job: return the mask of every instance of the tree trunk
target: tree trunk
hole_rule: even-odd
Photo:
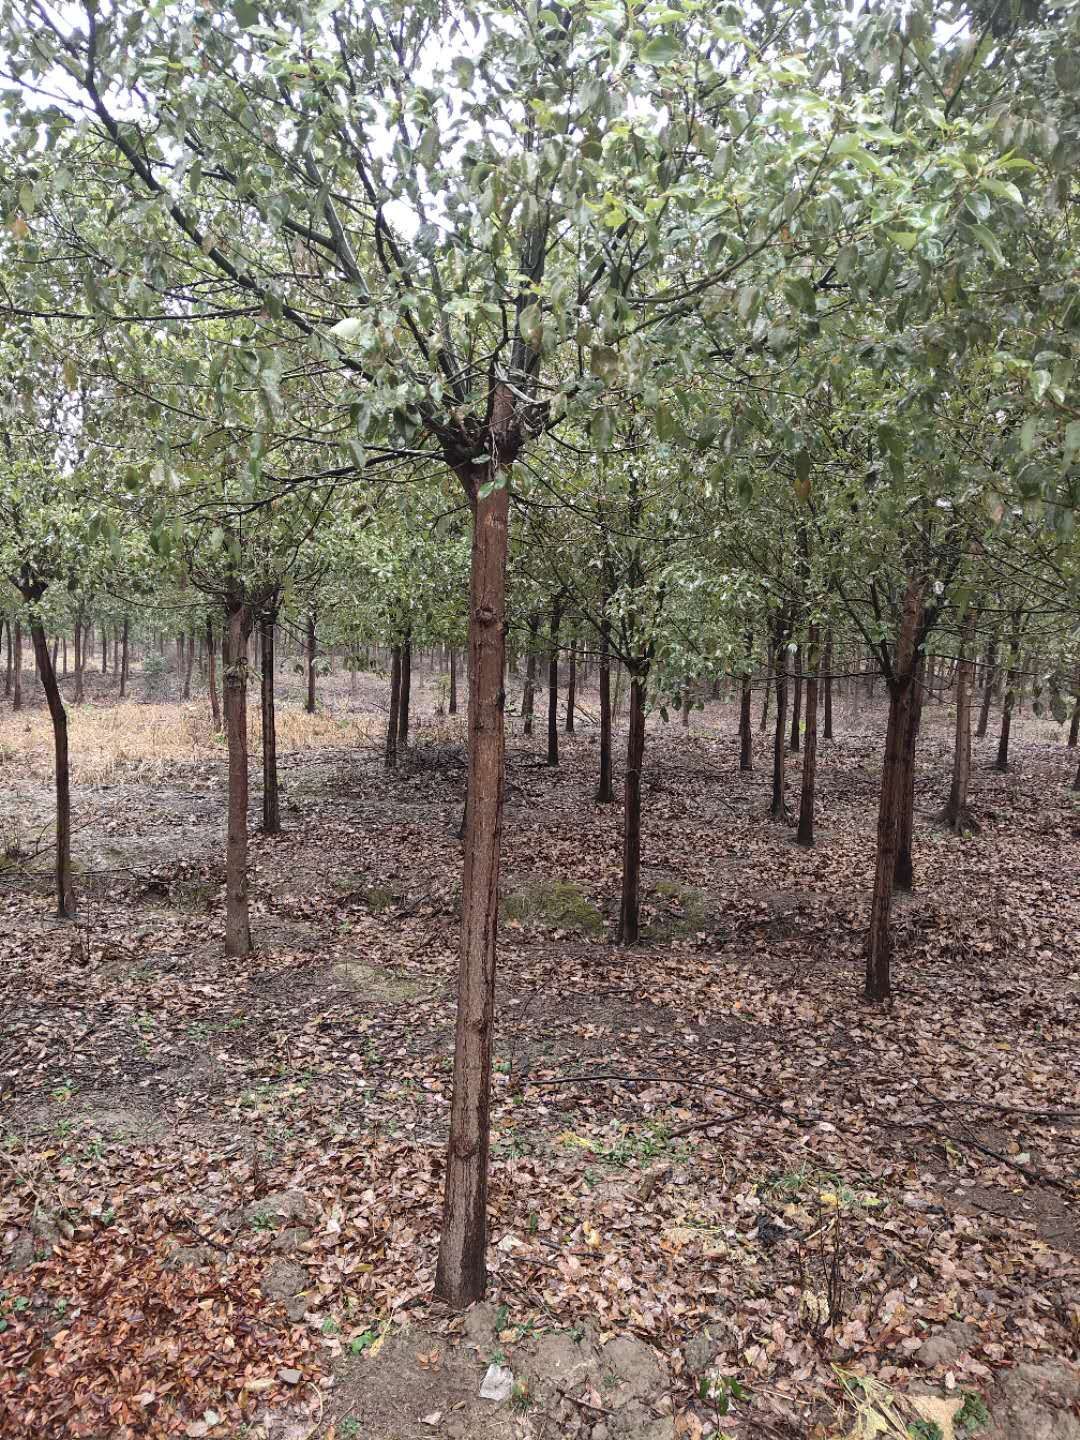
[[[803,664],[804,646],[797,646],[793,658],[795,668],[790,739],[790,753],[798,753],[800,749],[800,733],[803,689]]]
[[[927,690],[925,680],[925,657],[918,656],[915,663],[915,672],[908,707],[908,723],[904,738],[899,808],[897,822],[896,858],[894,870],[894,887],[909,893],[913,890],[913,837],[915,756],[923,706]]]
[[[16,619],[14,625],[13,674],[12,711],[21,711],[22,705],[22,628],[20,619]]]
[[[637,945],[639,937],[639,902],[641,834],[641,780],[645,740],[645,677],[635,673],[631,676],[629,723],[624,786],[623,855],[618,943],[625,946]]]
[[[213,731],[220,734],[222,727],[222,719],[218,696],[216,669],[216,652],[212,618],[208,617],[206,621],[206,641],[208,664],[208,685]],[[125,619],[125,642],[127,633],[127,623]]]
[[[5,678],[4,698],[10,697],[12,685],[13,673],[12,628],[11,619],[5,619],[1,622],[4,630],[6,649]]]
[[[982,702],[976,734],[976,738],[985,738],[988,728],[989,713],[997,676],[997,638],[995,634],[989,641],[984,671],[984,680]]]
[[[68,648],[66,631],[62,638],[62,669],[63,677],[66,678],[68,674]]]
[[[186,657],[183,678],[182,701],[187,702],[190,698],[192,673],[195,655],[195,640],[193,635],[188,635],[186,643]]]
[[[228,755],[228,809],[226,863],[226,918],[225,951],[227,957],[245,957],[253,949],[250,929],[247,867],[248,835],[247,646],[252,623],[250,607],[240,603],[230,610],[222,638],[223,692]]]
[[[119,694],[121,699],[125,698],[129,673],[129,618],[125,615],[122,623],[120,645],[121,643],[120,660],[120,683]]]
[[[74,704],[81,704],[84,699],[84,675],[86,640],[85,641],[86,630],[78,619],[75,624],[74,651],[75,685],[74,696]]]
[[[766,676],[761,714],[759,725],[759,733],[766,729],[768,718],[770,695],[773,683],[774,661],[775,648],[774,642],[771,638],[768,644]]]
[[[772,800],[769,814],[775,819],[784,821],[787,817],[786,796],[785,792],[787,685],[787,651],[785,643],[786,634],[782,629],[775,643],[775,672],[776,712],[774,734]]]
[[[399,714],[397,736],[398,753],[404,755],[408,748],[410,719],[412,664],[411,636],[407,634],[401,648],[401,666],[399,696]]]
[[[57,913],[60,918],[73,919],[77,913],[72,878],[70,839],[70,784],[67,718],[43,626],[39,621],[32,621],[31,634],[52,723],[54,740],[56,815],[56,833],[55,864]]]
[[[451,647],[449,657],[449,692],[448,711],[449,715],[456,715],[458,706],[457,685],[457,659],[455,647]]]
[[[107,626],[103,621],[101,627],[101,672],[103,675],[107,674],[108,668],[108,643]]]
[[[553,767],[557,766],[559,762],[557,711],[558,706],[559,632],[561,609],[559,602],[555,601],[552,606],[550,622],[548,661],[548,694],[547,765]]]
[[[692,682],[688,676],[684,681],[681,700],[681,724],[684,729],[688,729],[689,725],[692,695]]]
[[[614,803],[612,765],[612,713],[610,647],[610,622],[603,613],[606,602],[606,597],[601,607],[602,615],[599,637],[599,681],[600,727],[599,780],[596,798],[597,803]]]
[[[816,777],[817,741],[818,674],[819,669],[818,634],[816,625],[810,625],[806,648],[807,672],[805,686],[805,735],[799,819],[796,840],[801,845],[811,849],[814,844],[814,816]]]
[[[488,487],[479,484],[468,493],[474,516],[470,576],[469,619],[469,770],[453,1085],[442,1228],[435,1284],[436,1295],[458,1309],[483,1296],[486,1285],[486,1209],[501,829],[505,763],[504,717],[505,613],[509,488],[508,483],[490,488],[482,499],[477,492]],[[496,410],[509,401],[496,391]]]
[[[833,741],[833,684],[832,675],[834,651],[832,626],[828,626],[824,658],[825,675],[824,680],[824,712],[823,739],[827,741]]]
[[[943,817],[953,832],[960,833],[972,827],[967,802],[970,776],[971,750],[970,712],[973,663],[970,655],[974,628],[974,614],[970,613],[963,628],[956,675],[954,750],[950,795],[945,808]]]
[[[1016,696],[1016,668],[1020,635],[1020,627],[1019,614],[1014,615],[1012,635],[1010,637],[1006,689],[1002,704],[1001,726],[995,768],[999,772],[1004,773],[1008,771],[1011,722]]]
[[[275,633],[276,615],[272,612],[261,615],[259,625],[261,653],[261,693],[262,761],[263,795],[262,826],[263,834],[274,835],[281,833],[276,741],[275,669]]]
[[[536,645],[539,626],[538,618],[533,616],[528,621],[529,639],[529,647],[526,663],[526,672],[522,700],[523,731],[526,736],[533,735],[535,692],[535,680],[537,664]]]
[[[576,640],[570,646],[568,661],[567,693],[565,727],[565,732],[570,735],[575,733],[574,715],[576,699],[577,653]]]
[[[316,617],[314,613],[309,613],[307,620],[306,677],[307,689],[305,708],[306,713],[315,714],[315,682],[316,646],[317,642],[316,631]]]
[[[113,659],[112,661],[114,674],[120,675],[121,665],[120,626],[114,624],[113,631]]]
[[[1072,713],[1067,743],[1068,748],[1076,748],[1080,737],[1080,672],[1076,678],[1077,694]]]
[[[891,956],[890,916],[896,861],[897,832],[903,777],[903,754],[909,723],[909,710],[915,678],[915,641],[922,596],[921,585],[910,579],[905,592],[894,672],[889,687],[889,711],[880,791],[874,884],[868,933],[865,996],[869,1000],[886,999],[891,992],[890,960]]]
[[[746,667],[741,680],[740,723],[739,727],[740,743],[740,772],[753,772],[752,746],[752,720],[751,716],[752,698],[752,678],[751,669],[753,657],[753,633],[748,631],[746,639]]]
[[[401,664],[401,646],[395,643],[391,648],[391,667],[390,690],[385,748],[385,769],[394,770],[397,764],[398,730],[400,720]]]

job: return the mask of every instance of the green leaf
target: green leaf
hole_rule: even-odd
[[[905,251],[912,251],[918,240],[918,233],[913,231],[889,231],[888,234],[891,241],[901,249]]]
[[[970,227],[972,233],[989,256],[996,266],[1004,266],[1006,262],[995,235],[984,225],[976,224]]]
[[[590,426],[590,433],[594,444],[599,451],[606,451],[610,446],[615,429],[615,422],[612,413],[604,407],[595,413]]]
[[[661,35],[653,38],[641,49],[640,56],[645,63],[653,65],[663,65],[677,60],[683,48],[678,38],[672,35]]]

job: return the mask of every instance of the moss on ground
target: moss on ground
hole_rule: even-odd
[[[537,923],[557,928],[570,929],[597,936],[603,934],[605,926],[603,917],[597,907],[589,901],[578,886],[568,881],[538,881],[513,891],[503,898],[501,909],[503,920],[514,920],[524,923]]]

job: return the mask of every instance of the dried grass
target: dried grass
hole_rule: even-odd
[[[176,766],[225,756],[224,737],[213,732],[206,700],[185,703],[89,705],[69,708],[69,745],[74,783],[94,786],[122,779],[159,777]],[[276,717],[278,751],[281,755],[370,744],[380,727],[378,716],[335,717],[322,711],[310,715],[300,708],[280,707]],[[26,776],[44,780],[52,776],[53,746],[51,723],[46,709],[38,707],[18,714],[0,712],[0,776],[13,780]],[[249,743],[254,760],[261,745],[261,719],[257,704],[249,705]]]

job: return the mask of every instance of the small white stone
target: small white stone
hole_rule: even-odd
[[[511,1369],[495,1364],[491,1364],[486,1372],[480,1387],[480,1397],[498,1403],[508,1401],[511,1395],[513,1386],[513,1375]]]

